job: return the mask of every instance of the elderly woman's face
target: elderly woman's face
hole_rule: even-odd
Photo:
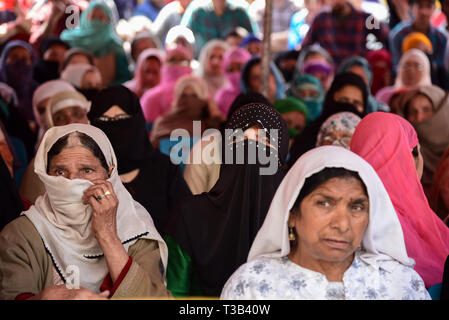
[[[57,155],[52,158],[51,161],[48,174],[52,176],[61,176],[70,179],[82,179],[91,181],[100,180],[98,179],[104,180],[108,178],[108,173],[104,167],[101,164],[100,160],[88,149],[80,145],[76,145],[74,146],[66,147]]]
[[[424,75],[424,68],[423,64],[418,58],[414,57],[410,57],[407,61],[405,61],[402,67],[401,77],[402,81],[405,86],[413,86],[417,84]]]
[[[207,71],[214,76],[222,74],[222,68],[223,58],[225,51],[222,47],[216,47],[211,50],[211,51],[208,58],[208,62]]]
[[[86,110],[78,106],[71,106],[73,107],[68,107],[60,110],[56,112],[56,113],[52,115],[52,119],[55,126],[60,126],[67,125],[73,123],[78,123],[87,124],[89,123]]]
[[[303,199],[300,205],[299,212],[291,212],[289,219],[289,226],[294,226],[297,234],[298,247],[294,252],[293,259],[307,263],[312,263],[317,261],[336,262],[344,262],[352,258],[352,255],[360,244],[369,221],[369,201],[361,181],[355,178],[332,178],[323,183]]]

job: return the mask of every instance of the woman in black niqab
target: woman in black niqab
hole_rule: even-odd
[[[155,225],[159,232],[163,230],[169,212],[174,205],[191,194],[179,168],[171,162],[169,157],[153,148],[149,140],[145,125],[145,121],[138,97],[134,93],[124,86],[112,86],[101,91],[93,98],[91,108],[88,116],[91,124],[101,129],[108,137],[114,149],[118,161],[117,168],[121,177],[133,171],[138,171],[137,175],[130,181],[124,181],[124,184],[135,200],[145,207],[152,217]],[[103,115],[113,106],[119,106],[126,114],[114,119],[107,118]]]
[[[209,192],[193,196],[183,202],[168,224],[166,234],[183,250],[173,250],[169,254],[169,264],[167,272],[168,287],[175,296],[192,294],[188,292],[180,292],[178,283],[171,282],[171,274],[183,274],[185,265],[170,265],[171,261],[180,261],[172,254],[181,251],[191,262],[191,278],[197,276],[201,294],[205,296],[219,296],[222,288],[229,277],[246,260],[251,244],[263,222],[277,188],[286,173],[282,166],[287,155],[289,138],[286,124],[282,117],[272,106],[253,102],[236,110],[226,124],[226,129],[233,131],[239,129],[244,131],[255,126],[265,131],[270,142],[274,147],[269,147],[264,143],[250,139],[237,140],[224,138],[222,157],[219,179]],[[266,168],[259,154],[254,161],[250,160],[259,148],[263,151],[265,156],[274,155],[275,171],[272,175],[261,175],[261,169]],[[236,163],[230,164],[226,163],[226,153],[232,153],[235,160],[239,150],[244,150],[241,164]],[[270,129],[278,129],[277,139],[274,135],[270,136]]]

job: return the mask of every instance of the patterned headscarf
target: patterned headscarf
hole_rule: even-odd
[[[354,133],[357,126],[361,119],[360,117],[351,112],[341,112],[333,115],[326,120],[322,125],[318,134],[316,146],[321,146],[324,138],[326,134],[335,131],[343,131],[348,132],[352,134]],[[349,149],[350,145],[350,141],[348,142],[342,141],[338,141],[339,145]]]

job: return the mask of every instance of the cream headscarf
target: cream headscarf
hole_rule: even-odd
[[[382,261],[395,260],[407,266],[414,266],[414,260],[408,257],[405,246],[404,238],[400,223],[391,201],[381,181],[372,167],[364,160],[354,153],[344,148],[333,146],[323,146],[311,150],[298,159],[283,180],[276,192],[265,220],[256,237],[249,252],[248,261],[263,257],[282,257],[288,255],[290,251],[290,245],[288,235],[288,220],[290,212],[302,188],[306,178],[328,167],[338,167],[357,172],[367,188],[370,206],[370,212],[369,223],[362,240],[362,253],[359,258],[378,269],[378,262]]]
[[[136,202],[122,184],[117,171],[117,160],[112,147],[106,135],[99,129],[93,126],[84,124],[69,124],[71,125],[53,127],[47,131],[37,152],[35,160],[35,171],[45,186],[46,193],[38,198],[34,206],[22,213],[30,219],[40,234],[47,250],[51,256],[59,274],[67,281],[67,267],[74,266],[79,267],[80,285],[98,293],[100,286],[108,271],[107,265],[101,249],[91,230],[92,208],[82,203],[83,192],[94,184],[87,180],[77,179],[72,180],[62,177],[48,175],[46,171],[47,165],[47,154],[58,139],[68,134],[76,131],[88,135],[97,143],[105,157],[108,166],[115,165],[110,177],[106,180],[112,184],[119,201],[117,212],[117,233],[123,245],[126,250],[140,238],[150,239],[158,241],[161,259],[164,269],[164,280],[168,254],[167,246],[155,228],[151,217],[142,205]]]

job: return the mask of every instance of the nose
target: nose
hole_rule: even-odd
[[[416,117],[416,121],[419,122],[424,120],[424,114],[422,112],[418,112]]]
[[[337,206],[332,215],[330,224],[331,228],[337,229],[342,233],[346,233],[350,228],[350,222],[349,213],[345,205],[342,204]]]

